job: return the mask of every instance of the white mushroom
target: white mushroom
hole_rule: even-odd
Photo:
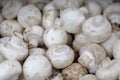
[[[7,0],[5,3],[5,4],[2,9],[2,13],[3,17],[7,18],[8,19],[12,19],[17,17],[19,11],[23,6],[23,4],[21,0]]]
[[[96,1],[88,0],[86,2],[85,8],[86,7],[88,9],[90,17],[91,16],[93,16],[100,15],[102,11],[101,7]]]
[[[95,16],[90,18],[86,20],[82,27],[83,33],[87,39],[91,41],[96,43],[100,43],[106,40],[111,36],[111,32],[112,28],[111,25],[108,20],[101,15],[97,15],[99,16]]]
[[[77,80],[83,76],[87,74],[87,69],[80,64],[78,63],[72,63],[72,65],[71,65],[66,68],[62,70],[62,73],[64,80]]]
[[[110,58],[106,58],[99,66],[99,67],[96,72],[96,76],[98,79],[99,80],[118,80],[120,71],[120,66],[119,68],[120,64],[120,60],[115,59],[113,60],[108,59]]]
[[[86,7],[80,7],[79,10],[83,15],[87,18],[90,16],[89,11]]]
[[[0,73],[1,71],[0,76],[0,80],[18,80],[18,78],[22,72],[22,68],[21,64],[17,61],[11,60],[6,60],[0,63]]]
[[[72,34],[79,33],[81,30],[82,24],[83,24],[85,20],[85,16],[81,13],[80,13],[79,9],[74,9],[68,8],[60,12],[60,16],[63,29],[64,29],[69,33],[74,33]]]
[[[103,15],[111,21],[111,23],[115,24],[113,23],[115,23],[120,25],[120,2],[116,3],[114,3],[107,7],[104,11]]]
[[[113,57],[116,59],[120,59],[120,40],[118,40],[114,43],[113,48]]]
[[[111,59],[113,56],[113,46],[115,42],[119,39],[119,35],[118,37],[117,33],[120,33],[120,32],[114,32],[110,35],[112,36],[104,42],[102,43],[101,44],[104,49],[105,49],[107,56],[109,56]]]
[[[46,29],[44,33],[43,38],[45,45],[48,47],[54,44],[63,44],[67,43],[68,39],[68,35],[67,34],[63,29],[58,27],[59,28],[55,27],[51,27],[51,28]]]
[[[73,46],[74,50],[78,51],[82,48],[81,47],[86,45],[87,44],[92,43],[82,34],[84,33],[79,33],[75,35],[75,39],[73,41]]]
[[[88,74],[84,76],[79,79],[80,80],[97,80],[96,76],[92,74]]]
[[[53,2],[56,8],[60,10],[62,10],[68,8],[78,8],[83,5],[83,1],[85,0],[61,0],[63,1],[59,0],[53,0]]]
[[[28,41],[28,43],[29,48],[37,47],[38,45],[43,43],[43,39],[42,41],[43,37],[44,29],[40,26],[38,26],[34,25],[34,26],[26,28],[23,34],[24,39],[27,43]]]
[[[74,53],[72,49],[68,46],[63,44],[55,44],[57,45],[50,46],[47,51],[46,54],[47,58],[51,61],[51,65],[52,64],[54,68],[59,69],[60,69],[64,68],[68,66],[73,62],[74,58]]]
[[[17,18],[19,23],[21,24],[23,28],[31,27],[31,26],[40,24],[41,20],[41,15],[42,17],[41,13],[37,7],[31,4],[29,4],[21,8],[18,14],[18,18]]]
[[[53,27],[55,22],[55,20],[58,16],[58,12],[56,8],[54,7],[53,2],[48,3],[44,8],[43,12],[43,14],[44,12],[42,20],[42,25],[45,29],[48,28]]]
[[[29,55],[37,54],[42,55],[44,55],[44,57],[46,53],[45,49],[41,48],[33,48],[29,49]]]
[[[10,37],[14,34],[16,33],[14,32],[21,33],[22,35],[23,29],[20,25],[16,20],[4,20],[0,25],[0,34],[4,37]]]
[[[15,60],[22,61],[23,60],[27,57],[28,53],[28,51],[27,44],[21,39],[14,36],[12,37],[4,37],[0,39],[0,54],[2,54],[4,58],[5,57],[6,59]]]
[[[81,48],[79,53],[80,57],[78,59],[79,64],[80,63],[87,68],[88,68],[90,74],[91,73],[95,73],[98,67],[98,66],[102,61],[102,60],[106,58],[106,54],[104,50],[101,46],[97,44],[92,43],[90,44],[89,44],[85,46],[84,46]]]
[[[32,55],[30,56],[26,59],[26,60],[23,65],[23,70],[24,76],[26,80],[44,80],[49,76],[50,76],[52,72],[52,68],[50,63],[46,57],[41,55]]]

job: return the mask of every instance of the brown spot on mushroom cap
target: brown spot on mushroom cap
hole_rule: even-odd
[[[66,68],[62,70],[63,78],[66,80],[77,80],[84,75],[87,74],[87,69],[82,66],[81,64],[77,63],[73,63],[73,64]]]

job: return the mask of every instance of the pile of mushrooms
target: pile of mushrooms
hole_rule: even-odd
[[[120,2],[116,0],[115,1],[111,0],[0,0],[0,80],[120,80]]]

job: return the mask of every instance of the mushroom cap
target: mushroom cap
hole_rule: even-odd
[[[111,23],[115,23],[120,25],[120,2],[116,2],[118,3],[114,3],[108,6],[104,11],[103,15],[111,21]]]
[[[29,4],[21,8],[18,14],[18,18],[17,18],[19,23],[21,24],[23,28],[31,27],[31,26],[40,24],[41,20],[41,16],[42,16],[40,11],[36,6],[32,4]]]
[[[13,60],[6,60],[0,63],[0,73],[1,71],[0,76],[0,80],[17,80],[20,75],[22,72],[22,68],[21,64],[17,61]]]
[[[102,61],[102,60],[106,58],[106,54],[104,49],[99,45],[98,44],[90,43],[92,44],[88,44],[82,47],[79,52],[80,57],[78,58],[78,62],[85,66],[87,69],[88,67],[89,72],[91,73],[95,73],[99,65]]]
[[[26,60],[23,65],[23,70],[24,76],[26,80],[44,80],[49,76],[51,75],[52,71],[52,67],[50,63],[46,57],[41,55],[30,55]]]
[[[80,64],[78,63],[72,63],[71,65],[62,70],[62,74],[64,79],[67,80],[78,80],[78,79],[86,74],[87,74],[87,69]]]
[[[27,57],[28,53],[28,49],[27,45],[23,40],[16,37],[3,37],[5,38],[1,38],[0,41],[0,52],[3,56],[4,57],[7,59],[12,60],[16,60],[21,61],[25,59]]]
[[[91,41],[92,42],[96,43],[100,43],[108,39],[111,35],[112,28],[111,25],[108,20],[101,15],[97,15],[99,16],[95,16],[90,18],[85,21],[82,27],[83,33],[87,39]]]
[[[81,13],[80,12],[78,9],[74,9],[68,8],[66,9],[64,9],[64,10],[60,12],[60,16],[63,29],[69,33],[73,33],[73,34],[81,32],[81,28],[85,20],[85,16]]]
[[[8,19],[12,19],[16,18],[20,9],[22,8],[23,4],[21,0],[5,0],[7,1],[3,4],[5,4],[2,9],[2,14],[4,18]]]
[[[84,76],[79,79],[80,80],[97,80],[96,76],[92,74],[88,74]]]
[[[4,20],[0,25],[0,34],[4,37],[11,37],[15,32],[22,33],[23,31],[23,29],[20,25],[16,20]]]
[[[68,46],[64,44],[56,44],[54,45],[49,47],[46,53],[47,58],[51,61],[51,65],[52,64],[54,68],[59,69],[60,69],[64,68],[68,66],[73,62],[74,58],[74,53],[72,49]]]
[[[46,29],[43,35],[43,39],[46,46],[49,47],[55,44],[63,44],[67,43],[68,39],[68,36],[66,32],[61,28],[56,27],[53,27]]]

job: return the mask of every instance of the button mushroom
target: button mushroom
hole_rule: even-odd
[[[44,80],[49,76],[51,75],[52,71],[52,67],[50,63],[46,57],[42,55],[32,55],[30,56],[26,59],[26,60],[23,65],[23,70],[24,76],[26,80]]]
[[[74,53],[72,49],[68,46],[64,44],[56,44],[54,45],[49,47],[46,53],[47,58],[51,61],[52,66],[57,69],[62,69],[68,66],[73,62],[74,58]]]
[[[35,25],[39,25],[41,21],[41,15],[42,17],[41,13],[37,7],[32,4],[29,4],[21,8],[18,14],[18,18],[17,16],[18,21],[23,28],[31,27],[31,26]]]
[[[35,25],[31,27],[27,27],[24,31],[23,36],[25,41],[29,43],[28,44],[29,48],[34,48],[38,46],[38,45],[43,43],[42,39],[43,41],[43,36],[44,30],[41,26],[37,26]]]
[[[108,39],[111,35],[112,28],[111,25],[108,20],[101,15],[96,16],[92,17],[91,17],[85,21],[82,27],[83,33],[86,37],[86,38],[92,42],[96,43],[100,43]]]

